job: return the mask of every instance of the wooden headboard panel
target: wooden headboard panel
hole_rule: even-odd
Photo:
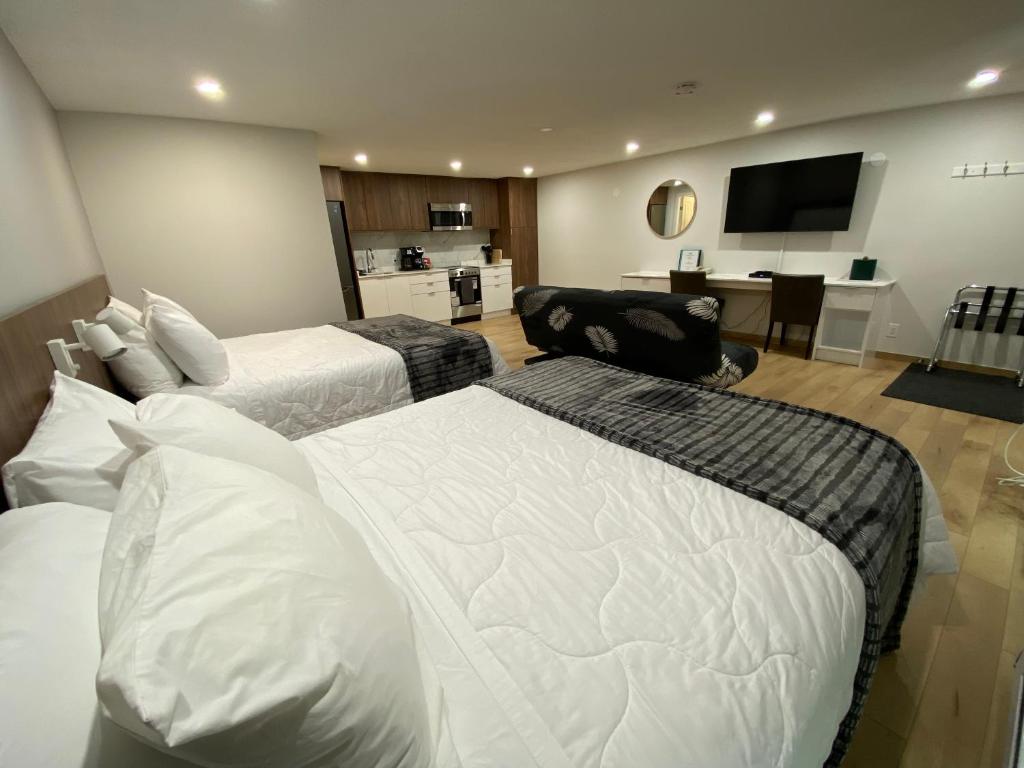
[[[97,312],[106,305],[109,289],[105,274],[89,279],[59,294],[39,302],[24,310],[0,320],[0,466],[23,448],[48,402],[54,366],[46,346],[48,340],[61,337],[70,343],[76,341],[71,322],[79,317],[91,322]],[[92,352],[73,352],[73,358],[82,366],[77,378],[112,391],[114,387],[106,366]]]

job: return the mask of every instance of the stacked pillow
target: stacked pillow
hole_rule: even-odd
[[[135,419],[136,407],[129,402],[105,390],[55,371],[50,401],[24,449],[2,467],[3,486],[10,508],[50,502],[68,502],[110,511],[114,509],[125,471],[132,458],[132,452],[122,444],[109,425],[110,420]]]
[[[126,353],[108,362],[114,375],[125,388],[140,398],[157,393],[172,392],[179,388],[186,376],[198,384],[213,385],[224,383],[229,377],[228,358],[223,344],[189,312],[171,299],[144,290],[144,305],[141,311],[129,304],[114,297],[109,298],[108,308],[115,309],[131,323],[130,329],[118,333],[128,348]]]
[[[0,582],[11,588],[0,592],[0,679],[0,701],[19,715],[0,722],[0,744],[23,744],[18,764],[30,768],[54,765],[215,766],[416,768],[431,764],[442,724],[431,719],[429,703],[443,698],[435,674],[418,645],[406,597],[383,573],[356,530],[320,499],[313,471],[298,448],[273,431],[206,399],[179,394],[154,395],[136,406],[88,384],[57,374],[51,404],[24,452],[3,468],[18,503],[52,500],[60,503],[15,510],[0,517]],[[44,719],[20,705],[37,699],[52,714]],[[45,593],[47,612],[23,600]],[[60,617],[59,627],[33,619],[39,615]],[[7,674],[9,662],[25,669],[23,676]],[[52,740],[44,734],[52,722],[61,731]],[[106,717],[94,724],[97,703]],[[4,570],[9,557],[18,579]],[[101,568],[96,562],[105,535]]]
[[[180,305],[170,299],[144,290],[144,300],[143,317],[146,328],[151,332],[157,344],[162,348],[189,379],[201,385],[217,385],[225,382],[229,375],[227,355],[223,345],[216,336]]]
[[[205,455],[238,461],[269,471],[319,499],[319,493],[312,467],[297,447],[278,433],[232,410],[201,397],[181,394],[154,394],[135,405],[94,385],[55,372],[49,403],[24,449],[1,468],[4,490],[11,508],[54,501],[72,503],[112,511],[117,503],[125,473],[132,460],[161,445],[174,445]]]

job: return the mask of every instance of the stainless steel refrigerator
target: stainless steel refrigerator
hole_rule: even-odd
[[[329,220],[347,319],[352,320],[362,318],[362,309],[356,276],[356,269],[350,243],[343,202],[327,201],[327,207]]]

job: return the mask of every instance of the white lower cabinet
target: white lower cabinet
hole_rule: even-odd
[[[389,314],[389,301],[387,293],[386,278],[373,278],[359,281],[359,288],[362,304],[364,317],[368,318],[385,316]]]
[[[388,314],[393,315],[398,314],[415,315],[410,294],[411,278],[404,276],[380,278],[386,285],[389,307]]]
[[[417,317],[433,321],[451,320],[451,309],[450,292],[447,289],[431,293],[413,294],[412,299],[412,314]]]
[[[489,313],[497,311],[510,310],[513,306],[511,282],[482,286],[482,313]]]
[[[429,273],[390,275],[360,279],[359,286],[365,317],[369,318],[400,314],[405,314],[432,321],[451,321],[450,291],[446,272]]]
[[[499,267],[490,268],[481,268],[481,275],[482,310],[483,314],[511,310],[513,306],[511,267]]]

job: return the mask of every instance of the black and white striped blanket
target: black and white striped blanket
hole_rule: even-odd
[[[397,351],[404,360],[413,397],[416,402],[463,388],[475,381],[493,375],[493,365],[489,347],[480,334],[405,315],[395,315],[386,317],[331,323],[336,327]]]
[[[586,358],[566,357],[477,383],[498,393],[617,444],[647,454],[770,505],[809,526],[842,551],[864,581],[866,601],[866,624],[851,706],[838,731],[826,766],[839,766],[861,714],[880,653],[896,649],[918,565],[922,483],[919,465],[902,445],[879,432],[839,416],[732,392],[643,375]]]

